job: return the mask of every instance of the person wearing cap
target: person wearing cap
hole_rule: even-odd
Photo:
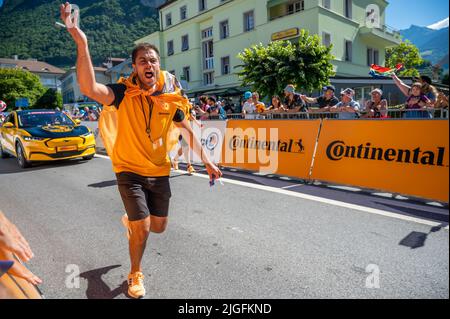
[[[330,112],[339,112],[339,119],[354,119],[358,117],[358,113],[360,109],[360,106],[358,102],[354,100],[355,91],[351,88],[347,88],[341,92],[341,101],[335,106],[330,108]]]
[[[255,119],[256,107],[253,101],[253,96],[252,92],[248,91],[244,93],[244,101],[245,101],[242,109],[242,113],[245,119]]]
[[[371,98],[370,100],[366,102],[365,109],[365,114],[361,117],[366,118],[386,118],[388,113],[388,103],[386,99],[383,99],[383,92],[382,90],[377,88],[378,89],[374,89],[371,93]]]
[[[288,111],[294,113],[305,112],[309,111],[306,104],[301,97],[301,95],[295,92],[295,88],[293,84],[288,84],[284,90],[285,98],[285,102],[284,104]]]
[[[423,75],[418,78],[413,77],[413,83],[420,83],[422,86],[421,93],[427,97],[431,101],[430,107],[434,107],[437,100],[439,94],[436,88],[432,84],[432,79],[425,75]],[[397,86],[405,96],[410,96],[412,87],[403,82],[396,74],[393,74],[392,77],[394,81]]]
[[[322,112],[320,113],[330,112],[331,107],[335,106],[339,103],[339,99],[335,96],[335,87],[331,85],[323,87],[323,95],[319,96],[320,97],[314,98],[308,97],[304,95],[301,96],[303,100],[307,103],[312,104],[317,104],[320,108],[315,110],[311,109],[308,111],[312,112]]]

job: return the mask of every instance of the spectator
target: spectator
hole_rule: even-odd
[[[358,113],[360,109],[359,103],[354,100],[355,91],[349,88],[348,88],[341,92],[341,100],[338,104],[331,108],[331,112],[339,112],[339,119],[354,119],[359,117]]]
[[[81,119],[85,121],[89,121],[89,113],[90,111],[88,107],[84,107],[82,115],[82,118]]]
[[[425,109],[433,107],[432,101],[422,92],[423,86],[421,82],[415,82],[411,87],[407,85],[401,80],[400,80],[396,74],[393,74],[392,77],[395,83],[400,90],[407,98],[405,108],[406,112],[404,116],[406,118],[429,118],[432,116],[426,111],[420,111],[421,109]]]
[[[255,119],[256,107],[253,101],[253,96],[252,92],[247,91],[244,95],[244,104],[242,108],[242,113],[245,119]]]
[[[282,103],[281,99],[278,95],[274,95],[271,100],[271,105],[267,110],[271,112],[272,113],[277,113],[286,111],[286,110]]]
[[[330,85],[323,88],[323,95],[316,98],[311,98],[304,95],[301,96],[303,100],[305,103],[316,104],[319,106],[319,109],[315,110],[310,109],[310,111],[323,113],[330,112],[331,107],[333,107],[339,103],[339,99],[335,96],[335,87],[331,85]]]
[[[287,85],[284,91],[285,97],[285,101],[284,105],[288,110],[288,112],[296,113],[303,112],[307,112],[308,110],[307,106],[302,99],[300,94],[296,93],[295,92],[295,88],[294,86],[290,84],[291,85]]]
[[[265,113],[266,109],[266,108],[265,104],[261,101],[260,100],[260,96],[258,92],[253,92],[252,95],[252,99],[255,106],[256,110],[257,113],[261,114]]]
[[[366,118],[387,118],[388,114],[388,103],[386,99],[383,99],[383,91],[380,89],[374,89],[371,93],[371,100],[367,101],[365,107],[365,114],[361,117]]]
[[[438,97],[439,94],[437,89],[432,85],[432,79],[428,76],[422,76],[418,79],[413,79],[417,82],[420,82],[422,85],[421,93],[426,96],[431,102],[432,107],[434,107],[437,101]]]
[[[208,102],[208,97],[206,96],[200,96],[199,101],[199,106],[200,110],[197,109],[197,110],[201,116],[200,120],[207,120],[208,118],[208,111],[209,107]]]
[[[217,102],[215,98],[213,97],[209,97],[208,99],[208,103],[209,107],[207,112],[209,113],[209,117],[214,119],[218,117],[221,120],[226,120],[227,118],[226,112],[225,111],[221,104],[222,103]]]

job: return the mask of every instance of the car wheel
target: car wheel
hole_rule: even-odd
[[[5,151],[4,153],[1,143],[0,144],[0,158],[4,159],[9,157],[9,153],[8,155]]]
[[[20,142],[18,143],[17,143],[16,147],[17,161],[20,167],[25,169],[31,167],[31,162],[27,161],[24,154],[23,148]]]
[[[81,159],[88,161],[93,159],[94,157],[94,155],[88,155],[90,156],[86,156]]]

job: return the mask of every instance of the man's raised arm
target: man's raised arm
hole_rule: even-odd
[[[65,24],[68,31],[77,45],[77,75],[81,93],[96,101],[101,104],[110,105],[114,102],[115,97],[112,89],[103,84],[96,82],[95,75],[89,51],[87,38],[85,34],[78,26],[78,21],[79,17],[76,14],[72,19],[71,15],[72,7],[70,3],[67,2],[61,5],[60,9],[61,19]]]

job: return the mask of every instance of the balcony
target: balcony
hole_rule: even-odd
[[[397,45],[401,43],[401,36],[399,32],[385,25],[379,28],[371,28],[364,26],[360,28],[360,35],[362,39],[372,43],[374,42],[384,46],[388,46]]]

